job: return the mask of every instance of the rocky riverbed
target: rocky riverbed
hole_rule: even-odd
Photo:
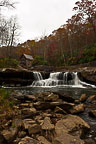
[[[7,117],[4,117],[0,122],[0,144],[95,144],[96,142],[96,136],[95,129],[96,123],[94,123],[93,130],[90,121],[87,121],[83,119],[84,115],[82,114],[87,113],[88,117],[92,117],[95,122],[96,118],[96,95],[92,95],[88,97],[86,94],[82,94],[79,99],[75,99],[72,97],[67,95],[57,93],[49,92],[44,92],[32,95],[33,94],[24,94],[16,90],[11,94],[11,96],[14,101],[14,108],[13,106],[14,115],[11,115]]]

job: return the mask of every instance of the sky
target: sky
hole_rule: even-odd
[[[7,9],[6,11],[4,10],[5,15],[9,15],[8,16],[12,15],[16,15],[17,19],[18,17],[18,22],[20,26],[20,42],[25,42],[23,41],[35,39],[39,37],[41,37],[45,35],[50,35],[52,32],[53,31],[57,29],[62,25],[65,24],[68,18],[72,18],[71,17],[73,14],[72,8],[75,6],[75,2],[78,0],[12,0],[17,2],[15,10],[9,10]]]

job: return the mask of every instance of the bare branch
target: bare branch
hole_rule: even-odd
[[[2,0],[0,3],[0,7],[10,7],[15,8],[15,4],[17,3],[13,2],[9,1],[11,0]]]

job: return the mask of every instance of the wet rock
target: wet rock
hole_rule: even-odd
[[[27,103],[22,103],[18,106],[21,108],[29,108],[29,104]]]
[[[35,124],[36,122],[34,120],[30,119],[24,119],[24,121],[23,119],[24,129],[28,129],[29,126]]]
[[[41,130],[41,126],[38,124],[31,124],[33,125],[29,125],[28,128],[29,135],[35,134],[40,132]]]
[[[83,134],[83,137],[90,128],[90,126],[82,119],[78,116],[71,115],[67,115],[66,117],[60,120],[56,123],[55,130],[57,136],[59,136],[63,134],[64,133],[70,134],[76,136],[81,137]]]
[[[92,101],[96,100],[96,95],[91,95],[93,96],[88,97],[87,102],[92,102]]]
[[[47,97],[43,98],[47,101],[57,101],[59,98],[59,96],[53,93],[49,94]]]
[[[79,100],[81,101],[79,102],[83,102],[86,101],[87,97],[86,94],[82,94]]]
[[[66,95],[62,93],[57,92],[56,94],[58,94],[60,99],[62,99],[62,100],[70,103],[74,103],[74,98],[71,97],[73,96]]]
[[[39,135],[38,140],[40,143],[41,144],[51,144],[45,137],[41,136],[40,136]]]
[[[26,136],[27,137],[22,138],[20,142],[17,144],[38,144],[40,143],[36,140],[30,137]]]
[[[48,102],[44,103],[46,102],[41,102],[39,101],[33,104],[33,106],[38,110],[45,110],[50,108],[50,103]]]
[[[36,101],[36,97],[33,95],[26,95],[24,96],[25,100]]]
[[[70,112],[70,108],[71,109],[75,106],[73,105],[75,104],[66,102],[62,101],[64,102],[50,102],[50,107],[56,108],[54,107],[59,106],[61,108],[65,111],[69,113]]]
[[[96,110],[91,110],[89,113],[90,116],[96,118]]]
[[[85,105],[84,104],[81,104],[74,106],[73,109],[70,110],[71,114],[75,114],[84,112],[85,108]]]
[[[16,137],[18,132],[16,128],[13,128],[9,130],[4,130],[3,129],[2,134],[4,137],[8,142],[12,142]]]
[[[25,118],[31,117],[37,114],[35,113],[37,112],[35,108],[25,108],[21,110],[22,117]]]
[[[67,114],[66,111],[65,111],[61,108],[57,106],[54,111],[56,113]]]
[[[52,124],[50,118],[49,117],[45,117],[45,118],[41,126],[42,130],[53,130],[54,128],[54,124]]]
[[[84,144],[84,141],[82,140],[78,137],[70,135],[66,133],[65,133],[61,134],[61,135],[56,137],[55,139],[54,137],[52,144]]]

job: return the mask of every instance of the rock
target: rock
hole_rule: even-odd
[[[39,101],[33,104],[33,106],[38,110],[45,110],[50,108],[50,103],[48,102],[44,103],[46,102],[41,102]]]
[[[86,94],[82,94],[79,100],[81,101],[79,102],[83,102],[86,101],[87,97]]]
[[[71,97],[73,96],[66,95],[62,93],[57,92],[57,94],[58,94],[60,99],[62,99],[62,100],[70,103],[74,103],[74,98]]]
[[[41,144],[51,144],[45,137],[41,136],[40,136],[39,135],[38,140],[40,143]]]
[[[87,102],[92,102],[92,101],[96,100],[96,95],[91,95],[93,96],[88,97]]]
[[[34,120],[30,119],[24,119],[24,121],[23,119],[24,129],[28,129],[29,126],[35,124],[36,122]]]
[[[23,127],[23,121],[20,119],[14,119],[12,124],[18,129],[21,129],[19,128]]]
[[[22,138],[20,142],[17,144],[40,144],[38,141],[30,137],[26,136],[27,137]]]
[[[78,137],[70,135],[66,133],[65,133],[61,134],[61,135],[56,137],[55,139],[54,137],[52,144],[84,144],[84,141],[82,140]]]
[[[26,95],[24,96],[25,100],[36,101],[36,97],[33,95]]]
[[[51,121],[49,117],[45,117],[45,118],[41,126],[42,130],[53,130],[54,128],[54,124],[51,124]]]
[[[90,84],[96,85],[96,70],[93,70],[91,67],[90,70],[86,69],[81,71],[81,73],[79,73],[79,76],[80,80],[86,82]]]
[[[64,133],[70,134],[69,133],[72,135],[74,135],[80,137],[83,135],[84,136],[86,132],[90,129],[90,126],[82,119],[78,116],[71,115],[67,115],[66,117],[62,119],[57,122],[55,128],[56,136],[59,136],[63,134]]]
[[[13,93],[12,96],[17,99],[20,100],[24,100],[25,99],[23,94],[19,92],[17,93]]]
[[[59,98],[59,96],[53,93],[49,94],[47,97],[43,98],[47,101],[57,101]]]
[[[70,112],[70,108],[71,109],[75,106],[73,105],[75,104],[66,102],[62,101],[64,102],[50,102],[50,107],[56,108],[54,107],[58,106],[64,110],[64,111],[69,112]]]
[[[26,118],[36,115],[36,109],[34,108],[25,108],[21,110],[22,117]]]
[[[41,128],[42,127],[38,124],[32,124],[34,125],[29,125],[28,128],[29,135],[35,134],[40,132]]]
[[[90,116],[96,118],[96,110],[91,110],[89,113]]]
[[[9,130],[4,130],[3,129],[2,134],[4,137],[8,142],[12,142],[16,137],[17,136],[17,132],[18,132],[16,128],[13,128]]]
[[[1,133],[0,134],[0,144],[8,144],[7,141]]]
[[[26,136],[26,132],[24,131],[19,131],[18,133],[18,137],[21,138],[25,137]]]
[[[61,108],[57,106],[54,111],[56,113],[67,114],[66,111],[65,111]]]
[[[96,141],[92,138],[88,138],[84,140],[85,142],[85,144],[96,144]]]
[[[85,108],[85,105],[84,104],[80,104],[75,106],[74,105],[73,109],[70,110],[71,114],[75,114],[79,113],[84,112]]]
[[[21,108],[29,108],[29,104],[27,103],[22,103],[18,106]]]

